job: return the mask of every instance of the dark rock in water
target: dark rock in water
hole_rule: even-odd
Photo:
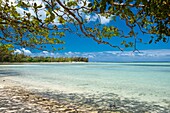
[[[89,104],[90,104],[94,101],[90,98],[85,98],[84,103]]]
[[[116,104],[115,103],[113,104],[114,103],[109,103],[109,107],[112,108],[116,108]]]

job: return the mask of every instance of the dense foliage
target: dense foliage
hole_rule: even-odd
[[[9,61],[10,57],[14,51],[9,49],[13,47],[13,46],[9,44],[4,44],[6,45],[0,45],[0,62],[3,61]]]
[[[23,54],[25,53],[19,54],[14,53],[13,49],[12,51],[13,46],[9,44],[4,44],[6,45],[1,45],[0,50],[0,62],[88,62],[88,58],[80,57],[56,57],[58,58],[51,57],[47,57],[39,56],[33,57],[26,55]]]
[[[78,57],[69,57],[71,58],[65,57],[61,57],[57,58],[51,57],[45,57],[41,56],[39,57],[35,57],[27,56],[23,54],[17,54],[7,53],[5,54],[0,54],[0,62],[88,62],[88,58]]]
[[[0,0],[0,43],[7,44],[18,45],[22,47],[36,48],[42,50],[46,49],[46,45],[50,44],[53,48],[53,50],[60,49],[60,45],[64,44],[64,41],[62,41],[62,37],[64,37],[66,32],[73,33],[87,38],[91,38],[99,44],[106,44],[110,46],[118,49],[123,50],[122,47],[133,47],[136,51],[136,42],[143,42],[144,37],[138,37],[138,28],[142,34],[151,34],[151,40],[147,43],[156,43],[160,41],[167,42],[170,35],[170,0],[44,0],[40,1],[32,0]],[[116,22],[121,20],[127,28],[126,32],[120,26],[110,25],[105,25],[101,23],[101,18],[110,19]],[[121,42],[120,45],[114,45],[114,40],[108,40],[113,37],[120,39]],[[91,27],[89,24],[90,19],[96,15],[96,20]],[[133,38],[135,40],[129,42],[126,40],[129,38]]]

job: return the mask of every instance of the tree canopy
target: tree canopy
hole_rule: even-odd
[[[169,38],[170,34],[170,0],[0,0],[0,44],[11,44],[15,47],[16,45],[23,47],[36,48],[42,50],[46,49],[46,45],[51,45],[55,51],[56,49],[56,45],[60,45],[64,44],[64,40],[62,40],[62,37],[65,37],[66,32],[73,33],[86,38],[90,38],[99,44],[105,44],[123,51],[122,45],[124,47],[132,47],[137,51],[136,44],[138,42],[143,42],[143,38],[137,36],[139,31],[144,34],[151,34],[151,40],[147,43],[156,43],[160,41],[167,42]],[[116,26],[113,24],[102,24],[101,21],[102,18],[109,19],[115,22],[120,21],[124,22],[127,29],[125,32],[120,26]],[[111,38],[116,38],[121,39],[120,45],[116,45],[112,42]],[[95,20],[90,19],[95,17],[96,19],[92,26],[88,23]],[[127,40],[132,37],[135,40],[128,42]],[[63,48],[57,48],[59,50]]]

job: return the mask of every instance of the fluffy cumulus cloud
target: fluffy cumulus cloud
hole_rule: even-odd
[[[101,24],[108,24],[111,20],[111,18],[109,17],[107,18],[103,16],[99,15],[100,17]]]
[[[42,51],[43,54],[48,54],[50,52],[46,51]]]
[[[16,49],[14,52],[14,54],[22,54],[22,53],[26,55],[32,55],[32,52],[31,51],[24,48],[20,49]]]
[[[27,49],[23,48],[20,50],[24,52],[23,53],[27,55],[31,55],[32,54],[30,50],[25,50]]]
[[[102,24],[107,24],[111,21],[111,17],[109,17],[107,18],[99,14],[98,15],[96,14],[94,15],[86,15],[85,17],[88,22],[92,21],[93,22],[97,21],[97,20]]]
[[[13,52],[16,54],[21,54],[23,52],[21,50],[17,49]]]

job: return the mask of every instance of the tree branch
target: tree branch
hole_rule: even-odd
[[[83,28],[83,22],[78,19],[74,13],[69,10],[69,8],[68,8],[62,4],[60,0],[56,0],[60,6],[61,6],[75,19],[76,19],[79,24],[80,29],[84,35],[90,38],[90,37],[99,44],[106,44],[114,48],[117,48],[122,51],[124,50],[122,49],[118,46],[115,46],[106,41],[100,40],[97,39],[94,35],[90,34],[89,34],[86,32],[85,31]]]

